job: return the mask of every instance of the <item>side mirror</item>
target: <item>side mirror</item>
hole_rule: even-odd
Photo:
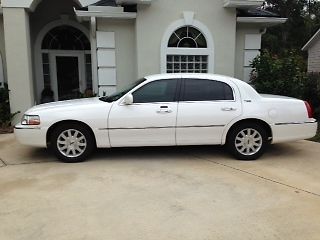
[[[128,105],[134,104],[133,103],[133,95],[130,93],[131,94],[127,94],[124,99],[123,104]]]

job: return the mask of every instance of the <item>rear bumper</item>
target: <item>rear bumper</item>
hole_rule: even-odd
[[[272,143],[279,143],[283,142],[300,140],[307,139],[314,137],[316,134],[318,125],[316,120],[314,119],[309,120],[311,121],[303,122],[281,123],[274,124],[272,127],[273,134],[273,138]]]
[[[21,144],[36,147],[46,147],[46,134],[47,130],[43,128],[32,126],[26,126],[18,124],[19,125],[16,125],[14,129],[14,133],[16,138]]]

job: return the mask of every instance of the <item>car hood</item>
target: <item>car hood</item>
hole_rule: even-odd
[[[102,103],[106,104],[106,103],[99,100],[99,98],[82,98],[84,99],[69,100],[65,101],[61,101],[43,104],[35,106],[30,109],[26,112],[26,114],[30,114],[38,112],[40,112],[52,109],[58,110],[59,109],[66,109],[71,108],[73,109],[79,107],[92,107],[93,105],[104,104]]]

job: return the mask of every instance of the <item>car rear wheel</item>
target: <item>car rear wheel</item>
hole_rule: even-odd
[[[257,124],[253,123],[245,123],[237,126],[232,129],[228,136],[227,143],[229,149],[232,154],[236,158],[240,160],[255,160],[259,158],[264,152],[268,143],[267,142],[267,134],[265,129],[261,126]]]
[[[55,128],[51,136],[51,148],[58,159],[64,162],[69,163],[73,163],[85,161],[92,152],[94,148],[94,138],[89,130],[85,127],[81,125],[73,123],[66,123]]]

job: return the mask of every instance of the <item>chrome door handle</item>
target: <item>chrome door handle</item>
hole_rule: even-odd
[[[221,108],[222,111],[235,111],[238,109],[230,107],[229,108],[227,107],[225,108]]]
[[[160,110],[158,111],[156,112],[158,113],[172,113],[172,110]]]
[[[169,109],[168,106],[161,106],[159,110],[158,109],[157,113],[162,114],[168,113],[172,113],[172,110]]]
[[[167,113],[172,113],[172,110],[166,109],[161,109],[156,112],[160,114]]]

